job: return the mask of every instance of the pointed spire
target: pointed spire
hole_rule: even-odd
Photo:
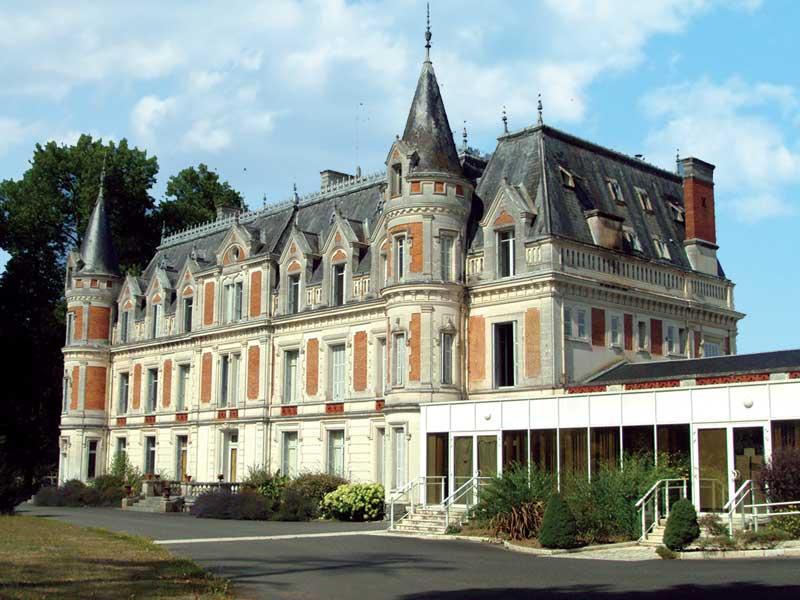
[[[543,108],[541,96],[541,92],[538,95],[538,100],[537,107],[538,115],[537,124],[539,125],[543,125]]]
[[[427,6],[427,17],[426,22],[427,22],[425,35],[426,45],[425,43],[426,53],[426,57],[425,62],[430,63],[430,51],[431,45],[430,41],[432,37],[432,34],[430,28],[430,4],[428,1]]]
[[[411,105],[402,139],[416,152],[418,159],[412,170],[419,172],[442,172],[463,175],[451,129],[442,99],[440,90],[429,54],[431,33],[428,20],[428,27],[425,34],[426,44],[426,59],[423,64],[413,100]]]
[[[508,126],[508,122],[506,110],[506,106],[504,104],[502,112],[502,118],[504,133],[507,134],[509,133]]]
[[[462,135],[462,148],[463,152],[467,152],[468,148],[468,137],[466,125],[466,121],[463,121],[464,125]]]
[[[104,194],[105,172],[105,156],[100,178],[100,185],[96,202],[90,217],[80,249],[80,253],[83,264],[80,272],[89,274],[115,276],[119,275],[119,269],[117,256],[113,246],[105,203]]]

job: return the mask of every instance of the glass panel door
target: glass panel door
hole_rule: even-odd
[[[467,436],[455,436],[453,440],[453,472],[454,480],[453,491],[457,490],[464,484],[472,478],[474,473],[473,452],[473,435]]]
[[[763,495],[757,484],[760,472],[764,462],[764,429],[762,425],[753,427],[733,427],[733,467],[734,493],[747,480],[753,480],[756,499],[756,503],[764,502]],[[743,504],[751,503],[749,497]]]
[[[478,469],[476,475],[480,477],[496,477],[498,470],[497,435],[485,435],[477,436],[477,465]]]
[[[721,512],[728,499],[728,492],[729,488],[728,473],[727,428],[708,428],[698,430],[698,440],[699,508],[700,512]]]

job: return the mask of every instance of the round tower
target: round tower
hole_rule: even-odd
[[[64,355],[64,386],[62,398],[59,480],[80,479],[84,481],[102,473],[108,453],[107,444],[107,423],[110,393],[110,350],[113,312],[121,281],[116,254],[111,239],[101,177],[100,190],[79,251],[73,251],[68,258],[65,286],[67,309]]]

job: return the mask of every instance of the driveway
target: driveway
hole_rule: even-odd
[[[154,515],[106,509],[29,508],[30,513],[62,519],[77,524],[103,527],[162,540],[176,554],[187,556],[205,568],[230,579],[240,596],[250,598],[335,599],[339,598],[417,600],[439,598],[457,600],[516,598],[555,600],[630,598],[644,600],[659,598],[745,598],[800,599],[800,559],[761,559],[747,560],[622,562],[534,556],[510,552],[494,546],[453,540],[425,540],[390,536],[379,533],[384,524],[304,523],[252,523],[195,519],[182,515]]]

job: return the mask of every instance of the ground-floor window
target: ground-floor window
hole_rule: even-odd
[[[528,442],[528,434],[527,430],[516,430],[514,431],[504,431],[502,435],[502,462],[504,470],[511,468],[515,465],[526,465],[528,454],[527,450]]]
[[[188,473],[188,435],[178,435],[176,438],[176,472],[177,478],[181,481],[185,481]]]
[[[591,473],[595,473],[601,470],[618,469],[620,458],[620,431],[618,427],[591,428]]]
[[[393,456],[394,460],[393,477],[393,488],[398,489],[404,486],[406,482],[406,435],[404,427],[392,427]]]
[[[657,447],[659,459],[666,459],[672,464],[680,464],[685,466],[688,472],[690,456],[690,428],[688,424],[674,424],[672,425],[661,425],[657,426]]]
[[[542,430],[531,430],[530,446],[530,455],[531,465],[542,471],[552,473],[556,473],[557,467],[556,441],[557,437],[556,433],[556,429],[544,429]]]
[[[281,471],[283,475],[290,477],[296,477],[298,465],[298,431],[286,431],[282,433],[282,444]]]
[[[225,480],[229,482],[234,482],[238,481],[238,431],[235,430],[224,433],[224,440],[223,475]]]
[[[145,468],[144,470],[145,474],[154,474],[156,467],[156,440],[155,436],[145,436],[145,457],[144,464]]]
[[[382,485],[385,485],[384,476],[384,464],[385,456],[384,447],[386,439],[384,427],[376,427],[375,432],[375,480]]]
[[[328,430],[327,458],[327,472],[332,475],[336,475],[341,477],[345,477],[344,460],[344,430]]]
[[[90,440],[88,443],[87,479],[93,479],[96,475],[97,460],[98,440]]]
[[[123,437],[116,438],[116,452],[115,452],[117,456],[127,456],[127,438]]]
[[[426,443],[427,449],[426,455],[427,477],[426,499],[428,503],[439,503],[449,495],[449,487],[448,433],[434,433],[427,435]]]
[[[785,420],[781,421],[772,421],[772,447],[773,451],[792,448],[800,448],[800,420]]]
[[[623,452],[626,456],[643,455],[654,456],[654,438],[655,428],[651,425],[646,425],[642,426],[623,426],[622,431]]]
[[[587,432],[587,428],[568,428],[559,430],[560,442],[560,446],[559,450],[560,458],[560,467],[561,475],[571,475],[586,474],[588,463]]]

